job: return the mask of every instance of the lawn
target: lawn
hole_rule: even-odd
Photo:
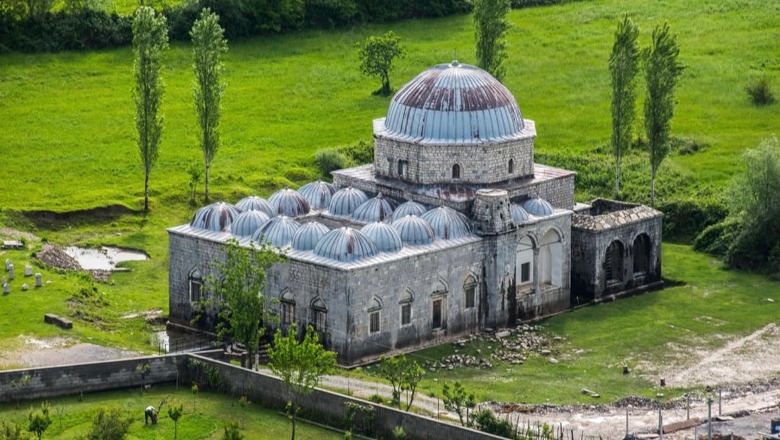
[[[291,430],[290,421],[276,410],[265,408],[255,403],[245,404],[237,398],[211,393],[198,393],[196,401],[188,388],[176,389],[172,386],[162,386],[143,391],[139,389],[105,392],[53,399],[49,400],[52,423],[42,438],[51,439],[79,439],[88,432],[95,414],[99,408],[119,408],[125,417],[133,418],[127,439],[173,439],[174,423],[167,415],[167,410],[172,404],[183,405],[183,414],[178,422],[178,438],[190,440],[222,438],[224,426],[229,423],[237,423],[242,434],[249,439],[276,439],[289,437]],[[22,402],[18,410],[13,403],[0,405],[0,421],[8,423],[19,423],[26,428],[28,415],[32,408],[38,408],[39,402]],[[298,423],[295,438],[304,439],[341,439],[344,435],[304,423]],[[149,404],[158,407],[162,399],[166,400],[157,425],[144,425],[144,410]]]

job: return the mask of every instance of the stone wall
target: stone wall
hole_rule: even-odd
[[[178,354],[155,357],[149,357],[29,369],[23,369],[0,372],[0,402],[8,402],[16,400],[44,399],[53,397],[134,387],[141,387],[148,384],[175,383],[179,377],[179,372],[186,369],[187,355]],[[11,383],[18,383],[26,376],[30,377],[28,385],[16,388]],[[148,372],[143,375],[137,369],[144,364],[149,366]]]
[[[315,418],[339,423],[343,421],[347,402],[372,406],[375,412],[374,430],[377,437],[390,438],[395,427],[402,426],[409,439],[442,440],[462,439],[466,440],[501,439],[499,437],[449,423],[375,404],[317,388],[312,393],[299,401],[302,415]],[[218,369],[226,380],[227,387],[243,395],[247,395],[251,401],[259,402],[268,406],[284,408],[287,402],[288,394],[282,381],[275,377],[260,372],[248,370],[226,363],[195,355],[191,356]]]
[[[420,184],[451,183],[467,183],[490,184],[533,174],[533,135],[519,139],[502,142],[487,142],[470,145],[454,145],[438,144],[424,145],[382,137],[375,137],[375,155],[374,164],[378,175]],[[453,178],[452,169],[456,163],[460,168],[460,178]],[[403,175],[399,175],[398,160],[406,162]],[[509,173],[509,160],[513,160],[513,171]]]

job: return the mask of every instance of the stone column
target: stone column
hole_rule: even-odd
[[[533,294],[537,294],[540,293],[539,272],[539,258],[540,248],[538,247],[538,243],[534,243],[536,247],[533,250],[532,278],[533,282]]]

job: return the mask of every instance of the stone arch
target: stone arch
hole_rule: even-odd
[[[447,282],[444,278],[440,277],[439,277],[433,288],[433,293],[444,293],[449,292],[449,287]]]
[[[311,321],[316,332],[322,334],[327,331],[327,314],[328,312],[326,303],[321,297],[317,296],[310,303],[311,317]]]
[[[374,295],[369,303],[368,311],[376,311],[382,309],[383,306],[380,298]]]
[[[411,289],[407,288],[401,295],[399,301],[399,303],[410,303],[414,301],[414,293]]]
[[[380,298],[376,296],[373,296],[369,303],[368,312],[368,333],[371,334],[379,333],[381,330],[381,318],[380,314],[382,307],[382,302]]]
[[[191,269],[188,275],[188,291],[190,302],[200,302],[204,293],[203,291],[204,278],[198,266],[196,266],[192,269]]]
[[[476,307],[477,299],[478,282],[478,278],[473,274],[469,273],[464,280],[463,285],[464,300],[466,309],[470,309]]]
[[[513,174],[514,172],[514,159],[512,158],[510,158],[508,162],[508,174]]]
[[[550,228],[541,239],[539,243],[538,273],[540,285],[546,285],[554,287],[560,287],[562,283],[563,262],[564,258],[562,240],[562,234],[555,228]]]
[[[452,165],[452,178],[455,179],[460,179],[461,177],[461,166],[457,163]]]
[[[414,301],[414,292],[407,288],[403,293],[400,298],[399,302],[400,308],[400,321],[402,326],[410,325],[412,322],[412,304]]]
[[[295,322],[296,308],[296,301],[294,296],[289,288],[284,288],[280,293],[280,308],[281,314],[280,319],[282,324],[291,324]]]
[[[623,282],[624,257],[625,253],[625,248],[623,244],[620,240],[615,240],[610,243],[605,252],[604,262],[605,280],[606,284]]]
[[[650,266],[652,251],[652,241],[647,233],[641,233],[634,239],[632,248],[633,250],[633,271],[635,275],[643,275],[650,272]]]

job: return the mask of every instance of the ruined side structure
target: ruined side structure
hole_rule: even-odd
[[[227,239],[235,238],[244,246],[261,239],[283,249],[290,261],[273,266],[268,275],[268,295],[279,300],[280,325],[312,324],[327,347],[337,352],[341,363],[352,365],[374,360],[384,354],[414,350],[485,329],[514,325],[519,320],[548,316],[580,303],[656,283],[660,278],[661,213],[643,206],[600,201],[591,206],[574,203],[574,172],[533,163],[535,123],[524,118],[511,92],[482,69],[454,62],[429,68],[408,83],[393,97],[386,117],[374,121],[375,163],[333,172],[334,183],[312,182],[296,191],[284,188],[266,200],[252,195],[233,206],[222,202],[200,209],[190,224],[170,228],[170,322],[187,327],[204,295],[203,280],[215,258],[223,258]],[[617,241],[623,252],[614,251]]]

